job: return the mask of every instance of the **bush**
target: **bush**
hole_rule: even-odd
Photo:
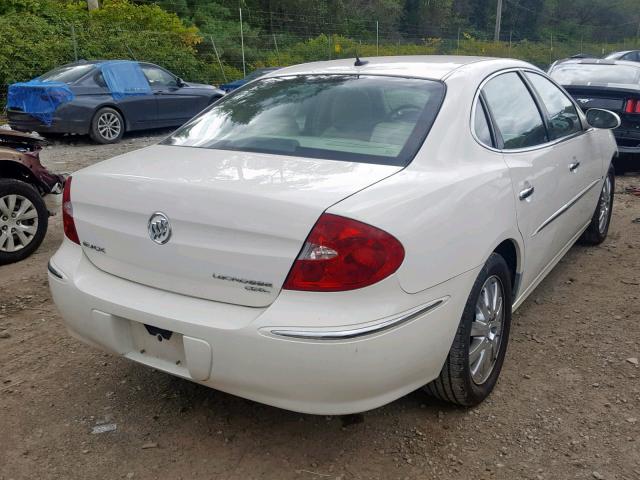
[[[155,5],[134,5],[125,0],[105,0],[100,10],[88,12],[85,3],[60,3],[50,0],[35,2],[16,0],[7,0],[0,18],[0,85],[31,79],[56,66],[80,59],[102,59],[133,58],[159,64],[187,79],[205,81],[216,76],[214,64],[197,55],[197,46],[203,41],[196,27],[186,25],[174,14],[169,13]]]

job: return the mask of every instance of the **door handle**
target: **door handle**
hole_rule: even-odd
[[[571,172],[575,172],[578,168],[580,166],[580,162],[574,162],[569,165],[569,171]]]
[[[519,200],[524,200],[531,196],[534,192],[534,190],[535,190],[533,186],[530,186],[520,191],[519,196]]]

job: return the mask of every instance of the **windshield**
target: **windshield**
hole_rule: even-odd
[[[313,75],[280,77],[262,79],[224,98],[170,136],[162,144],[228,150],[234,150],[392,165],[405,165],[410,162],[425,138],[435,118],[444,95],[444,84],[435,81],[377,76],[343,75]]]
[[[39,80],[44,81],[54,81],[68,83],[72,83],[78,80],[95,67],[93,64],[87,64],[85,65],[80,65],[61,67],[50,71],[39,77]]]
[[[565,85],[613,84],[638,85],[640,78],[640,68],[624,65],[598,64],[560,64],[551,69],[550,76],[559,83]]]

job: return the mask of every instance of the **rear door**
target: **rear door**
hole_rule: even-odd
[[[526,85],[515,70],[495,76],[488,80],[482,89],[482,96],[488,108],[490,118],[495,130],[497,147],[501,149],[510,171],[515,198],[518,226],[525,244],[524,266],[520,292],[526,290],[553,259],[557,253],[556,249],[558,230],[558,222],[545,223],[565,204],[565,196],[560,186],[560,179],[566,168],[565,161],[553,153],[553,148],[549,143],[548,135],[542,115]]]
[[[117,105],[123,113],[125,117],[127,125],[127,130],[135,130],[154,127],[157,119],[157,103],[155,97],[151,95],[127,95],[117,101]],[[96,84],[104,89],[104,94],[112,98],[101,71],[98,68],[93,78]]]
[[[591,218],[599,195],[599,187],[603,170],[595,130],[584,126],[574,104],[562,90],[545,77],[535,72],[525,72],[524,76],[537,96],[540,107],[545,116],[550,141],[556,143],[549,154],[555,156],[560,167],[558,185],[566,200],[556,213],[558,221],[558,250],[566,245]]]

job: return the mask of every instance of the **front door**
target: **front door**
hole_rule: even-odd
[[[148,64],[141,64],[141,67],[151,86],[157,105],[157,116],[156,121],[158,127],[171,126],[177,126],[182,124],[191,118],[203,108],[201,105],[202,97],[200,96],[190,95],[188,87],[182,87],[175,76],[163,69],[154,65]]]
[[[524,76],[537,96],[541,108],[546,118],[549,137],[555,144],[550,154],[556,157],[559,168],[558,188],[566,199],[551,221],[559,222],[556,250],[560,250],[573,240],[580,231],[590,220],[594,212],[599,196],[603,167],[602,168],[601,152],[594,129],[583,126],[575,104],[561,89],[539,73],[525,71]]]

